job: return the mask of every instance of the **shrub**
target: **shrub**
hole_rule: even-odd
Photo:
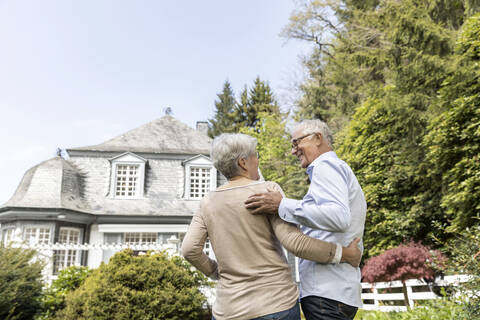
[[[449,265],[449,272],[457,274],[465,274],[473,276],[469,281],[460,285],[460,293],[465,297],[469,297],[464,299],[464,305],[466,312],[470,315],[472,319],[480,314],[480,226],[471,227],[466,229],[453,240],[447,244],[446,249],[451,255],[451,262]]]
[[[135,256],[131,250],[125,250],[114,255],[107,264],[103,264],[91,274],[79,288],[66,296],[66,308],[57,313],[57,318],[77,320],[88,319],[104,320],[108,319],[125,320],[137,319],[141,320],[154,319],[173,320],[206,319],[210,317],[210,312],[206,308],[206,297],[200,292],[200,288],[209,284],[206,278],[188,264],[183,258],[177,257],[169,258],[166,253],[149,253],[145,255]]]
[[[369,311],[359,310],[354,320],[448,320],[452,319],[459,320],[476,319],[474,318],[468,318],[463,309],[461,304],[445,299],[442,299],[428,302],[425,306],[417,307],[406,312],[391,312]]]
[[[403,284],[403,291],[405,299],[405,304],[409,309],[409,301],[405,281],[409,279],[419,279],[434,280],[436,271],[440,269],[445,269],[444,265],[446,258],[438,251],[431,251],[426,247],[417,243],[411,242],[411,243],[390,249],[379,255],[371,258],[367,260],[362,270],[362,276],[364,281],[368,282],[389,281],[400,280]]]
[[[40,261],[32,262],[36,254],[35,250],[6,247],[0,245],[0,319],[8,320],[13,319],[17,320],[32,319],[39,309],[40,305],[39,299],[42,293],[42,277],[41,272],[44,264]]]
[[[43,313],[36,320],[51,319],[57,312],[65,307],[65,298],[67,294],[80,286],[92,271],[88,267],[78,266],[71,266],[60,271],[57,279],[53,281],[50,287],[46,289],[41,300]]]

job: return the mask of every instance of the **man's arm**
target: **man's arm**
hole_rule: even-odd
[[[246,202],[246,207],[252,210],[252,214],[265,213],[278,214],[284,220],[288,222],[302,225],[315,229],[319,229],[334,232],[345,232],[350,226],[351,219],[348,196],[348,190],[346,178],[340,168],[332,166],[330,162],[320,162],[313,170],[310,188],[303,200],[298,200],[283,198],[277,193],[273,192],[253,195]]]

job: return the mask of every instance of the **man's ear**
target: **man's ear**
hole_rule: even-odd
[[[323,138],[322,134],[318,133],[315,133],[315,135],[317,138],[318,139],[317,146],[321,146],[323,142]]]

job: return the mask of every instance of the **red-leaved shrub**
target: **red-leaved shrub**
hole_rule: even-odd
[[[435,277],[435,273],[443,269],[446,261],[446,257],[442,253],[437,250],[431,250],[427,247],[417,243],[411,242],[388,250],[381,254],[367,260],[362,270],[362,277],[363,281],[372,283],[382,281],[391,281],[398,280],[405,281],[409,279],[422,279],[433,280]]]
[[[419,279],[434,280],[436,273],[444,269],[447,258],[442,253],[437,250],[431,250],[427,247],[417,243],[411,242],[388,250],[381,254],[367,260],[362,270],[362,277],[363,281],[372,283],[376,282],[400,280],[403,284],[404,288],[405,301],[407,308],[409,305],[408,296],[406,290],[405,281],[409,279]]]

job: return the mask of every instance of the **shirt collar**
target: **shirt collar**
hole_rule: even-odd
[[[312,161],[308,166],[306,170],[306,171],[311,182],[312,178],[313,168],[320,162],[326,159],[331,158],[338,158],[335,152],[333,151],[329,151],[322,154]]]

